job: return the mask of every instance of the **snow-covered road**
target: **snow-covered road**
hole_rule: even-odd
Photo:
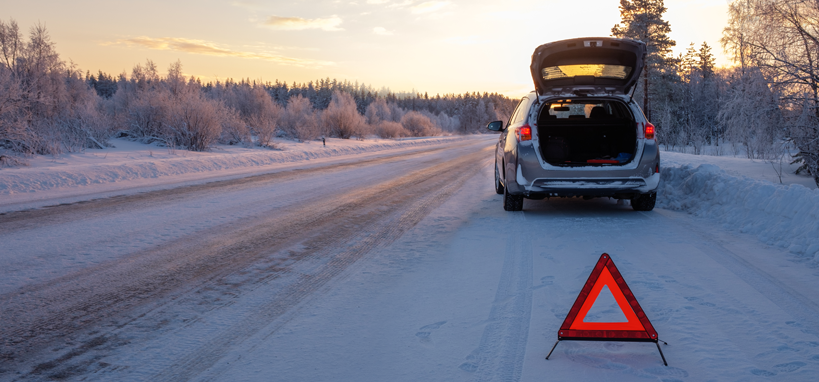
[[[0,380],[41,380],[64,378],[75,380],[374,381],[515,381],[570,380],[743,381],[766,380],[811,381],[819,374],[819,275],[815,263],[778,246],[770,246],[722,221],[659,208],[643,214],[609,199],[526,200],[523,213],[506,213],[492,187],[491,139],[479,138],[448,146],[317,166],[0,215],[0,358]],[[557,330],[602,252],[610,254],[661,337],[669,367],[663,366],[654,343],[561,342],[548,362],[544,357],[556,340]],[[602,297],[591,311],[602,320],[618,318],[617,304]]]

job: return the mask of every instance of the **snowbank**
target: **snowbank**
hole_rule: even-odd
[[[784,185],[743,177],[732,176],[715,165],[703,164],[696,167],[688,165],[665,167],[662,172],[660,187],[658,191],[658,207],[667,209],[685,211],[695,215],[708,218],[722,224],[727,228],[754,235],[767,244],[784,248],[799,256],[810,257],[819,263],[819,191],[810,189],[798,184]]]
[[[101,185],[160,178],[174,178],[184,175],[200,174],[205,177],[234,170],[245,170],[277,164],[357,154],[392,151],[447,143],[465,137],[439,137],[407,140],[379,140],[357,141],[328,139],[327,146],[323,147],[320,142],[311,144],[276,141],[283,150],[247,149],[235,147],[219,147],[213,152],[197,153],[180,150],[168,155],[166,149],[119,140],[115,143],[120,149],[91,150],[82,154],[70,154],[54,160],[37,157],[31,167],[0,170],[0,196],[75,188],[97,188]]]
[[[677,152],[661,151],[661,168],[686,165],[693,166],[704,164],[716,165],[730,175],[768,181],[773,183],[800,184],[810,189],[817,189],[817,185],[811,176],[793,174],[800,165],[791,165],[791,158],[785,158],[781,161],[771,161],[726,155],[721,156],[703,155],[697,155]]]

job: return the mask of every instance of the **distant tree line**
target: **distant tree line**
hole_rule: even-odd
[[[496,93],[472,93],[429,96],[416,93],[394,93],[388,90],[328,78],[304,84],[242,80],[229,80],[203,83],[200,79],[184,76],[180,62],[172,63],[165,74],[151,61],[135,65],[131,72],[113,76],[102,72],[82,74],[74,65],[61,60],[45,28],[39,24],[32,28],[25,39],[15,21],[6,22],[0,22],[0,164],[14,164],[23,155],[75,152],[90,148],[103,148],[111,136],[127,137],[147,143],[159,142],[172,148],[206,150],[215,143],[272,146],[274,137],[307,140],[323,137],[360,138],[375,135],[385,138],[476,133],[492,120],[507,119],[515,107],[515,101]]]
[[[684,54],[673,56],[671,49],[676,43],[668,37],[671,27],[662,17],[666,10],[663,0],[620,0],[621,22],[612,28],[612,36],[637,39],[647,43],[648,53],[645,68],[633,95],[657,129],[659,141],[669,149],[685,149],[697,154],[703,153],[704,147],[710,147],[718,154],[727,151],[750,158],[771,160],[782,159],[790,145],[798,149],[799,172],[811,174],[819,186],[819,2],[803,0],[735,0],[729,4],[729,24],[725,27],[721,42],[725,51],[731,54],[736,66],[725,69],[716,68],[710,46],[704,43],[698,48],[691,44]]]

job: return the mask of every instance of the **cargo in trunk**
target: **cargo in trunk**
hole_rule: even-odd
[[[622,102],[614,100],[598,100],[567,99],[548,102],[542,107],[537,121],[541,152],[544,159],[552,165],[565,166],[619,166],[630,162],[635,157],[637,146],[637,125],[627,106]]]

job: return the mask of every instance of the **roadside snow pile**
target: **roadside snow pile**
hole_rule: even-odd
[[[682,165],[697,166],[703,164],[709,164],[716,165],[731,176],[744,177],[776,183],[793,184],[799,184],[813,190],[817,189],[817,185],[811,176],[806,175],[796,175],[795,172],[801,164],[790,164],[792,158],[782,158],[781,162],[730,156],[698,155],[683,153],[663,151],[661,155],[661,168],[684,166]]]
[[[658,191],[658,207],[674,210],[686,211],[696,216],[707,217],[723,224],[727,228],[754,235],[769,245],[787,248],[790,252],[803,257],[812,257],[814,261],[819,262],[819,191],[809,189],[800,185],[787,186],[748,178],[731,176],[715,165],[703,164],[695,167],[687,165],[665,167],[662,172],[660,187]]]
[[[162,154],[165,149],[124,141],[115,143],[130,149],[106,149],[84,154],[69,154],[52,162],[40,158],[34,166],[0,170],[0,196],[16,195],[81,187],[108,185],[119,183],[162,179],[201,177],[248,171],[272,165],[348,155],[395,151],[448,143],[458,138],[448,137],[398,140],[355,141],[328,139],[327,147],[323,147],[320,142],[307,145],[303,143],[280,143],[284,150],[253,150],[230,147],[219,148],[219,152],[187,152],[179,150],[173,155]],[[88,158],[99,158],[99,163]],[[104,153],[107,160],[100,159]]]

